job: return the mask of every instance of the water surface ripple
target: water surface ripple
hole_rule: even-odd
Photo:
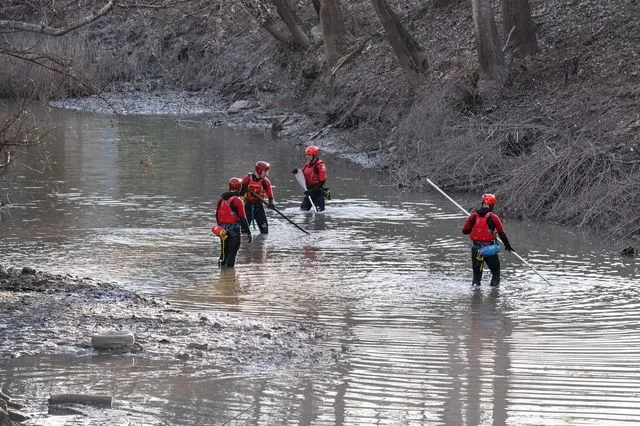
[[[636,261],[619,258],[616,247],[600,236],[582,234],[566,228],[505,219],[508,235],[515,248],[553,284],[549,285],[510,254],[502,255],[503,285],[498,289],[471,289],[469,247],[460,230],[464,217],[438,193],[402,194],[382,176],[326,155],[333,198],[323,215],[299,211],[300,191],[289,170],[303,163],[303,154],[291,144],[266,138],[263,133],[226,129],[187,129],[164,117],[113,117],[54,110],[51,119],[59,125],[48,147],[53,162],[51,172],[44,175],[22,168],[2,183],[12,191],[12,205],[1,212],[2,265],[26,266],[114,281],[145,294],[168,298],[176,308],[310,324],[327,330],[321,345],[334,354],[334,363],[301,369],[250,363],[240,371],[224,372],[214,368],[196,369],[182,361],[147,361],[134,358],[94,357],[87,359],[44,356],[20,357],[0,366],[3,385],[14,394],[44,399],[52,392],[108,392],[117,400],[113,409],[63,421],[42,417],[32,424],[89,424],[218,425],[227,424],[402,425],[542,425],[630,424],[640,423],[640,370],[636,356],[640,351],[640,294]],[[307,236],[271,212],[269,235],[256,235],[252,244],[243,243],[236,269],[220,270],[215,266],[219,248],[210,233],[215,203],[228,178],[249,172],[257,159],[271,162],[278,209],[311,233]],[[475,202],[453,194],[469,208]]]

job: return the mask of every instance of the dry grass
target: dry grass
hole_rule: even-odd
[[[529,60],[507,57],[511,74],[506,88],[493,99],[481,98],[477,86],[477,57],[470,3],[454,0],[389,2],[429,55],[430,71],[420,92],[411,92],[368,0],[355,0],[343,4],[350,43],[346,51],[359,46],[359,52],[332,76],[323,63],[323,46],[315,45],[306,52],[287,50],[273,40],[234,2],[196,3],[200,9],[188,10],[189,2],[177,10],[168,9],[157,15],[140,11],[109,15],[98,24],[82,30],[69,50],[52,40],[49,52],[75,61],[95,86],[132,87],[143,91],[156,88],[215,89],[232,100],[254,96],[269,100],[290,99],[290,107],[313,117],[319,128],[337,130],[346,150],[368,152],[381,160],[397,184],[419,190],[427,188],[425,177],[435,178],[445,188],[478,192],[497,191],[511,214],[548,219],[563,223],[607,228],[618,235],[640,235],[638,213],[638,141],[640,136],[637,43],[639,2],[632,0],[531,1],[541,52]],[[16,92],[15,76],[29,75],[29,87],[50,95],[80,93],[87,89],[70,79],[49,74],[35,75],[31,69],[10,69],[11,77],[0,80],[0,94]],[[306,30],[319,24],[310,2],[293,2]]]
[[[70,95],[81,95],[91,93],[98,65],[92,62],[92,50],[88,49],[82,40],[75,38],[64,39],[38,36],[28,33],[5,35],[8,42],[0,53],[7,60],[3,61],[2,78],[0,82],[0,97],[33,97],[41,99],[47,99]]]
[[[587,227],[610,229],[613,235],[630,235],[640,232],[640,162],[628,162],[590,141],[578,138],[557,152],[549,147],[544,147],[527,161],[511,173],[506,183],[499,188],[506,198],[505,208],[558,222]]]

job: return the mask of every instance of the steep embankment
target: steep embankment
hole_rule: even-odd
[[[479,92],[474,28],[469,3],[455,0],[390,2],[404,24],[427,52],[430,68],[419,91],[410,91],[369,1],[360,0],[343,3],[348,40],[348,59],[337,69],[328,69],[323,61],[323,47],[318,36],[319,21],[310,1],[294,4],[305,32],[312,35],[312,47],[305,51],[280,45],[236,3],[209,5],[207,9],[189,10],[189,2],[177,10],[120,10],[81,32],[94,56],[86,68],[92,71],[96,86],[147,91],[162,88],[194,90],[211,89],[230,100],[253,99],[264,107],[306,113],[316,124],[304,134],[314,134],[313,142],[322,145],[324,137],[340,141],[343,152],[367,152],[402,187],[424,189],[429,176],[445,187],[477,192],[492,191],[498,193],[504,213],[604,229],[620,236],[640,235],[640,184],[640,116],[640,56],[638,48],[640,6],[636,0],[530,0],[540,53],[525,60],[508,55],[510,77],[502,92],[490,94]],[[495,12],[500,27],[499,7]]]

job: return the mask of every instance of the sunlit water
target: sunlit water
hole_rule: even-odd
[[[584,235],[568,228],[505,220],[512,246],[551,282],[551,286],[515,257],[503,254],[503,285],[497,290],[472,290],[468,241],[459,232],[465,217],[439,193],[403,194],[383,176],[325,154],[333,198],[323,215],[300,212],[301,191],[289,170],[304,163],[303,152],[292,143],[270,139],[260,131],[186,128],[171,117],[114,117],[55,110],[48,116],[56,126],[47,145],[49,170],[40,174],[40,155],[29,160],[30,168],[20,167],[2,183],[3,197],[9,193],[11,205],[1,208],[1,264],[85,276],[122,285],[144,294],[165,297],[182,309],[226,310],[235,315],[309,324],[328,330],[322,345],[339,350],[339,363],[306,369],[254,368],[228,375],[196,370],[185,362],[154,362],[129,358],[22,357],[0,366],[0,381],[10,393],[37,400],[31,405],[46,411],[46,399],[51,393],[74,392],[107,393],[114,396],[114,408],[84,417],[36,417],[32,425],[150,425],[303,424],[327,425],[626,424],[640,421],[640,294],[637,262],[619,257],[619,246],[598,235]],[[230,177],[249,173],[257,160],[270,161],[277,204],[284,214],[310,232],[309,236],[270,211],[270,233],[242,246],[236,270],[217,269],[218,246],[210,232],[216,202]],[[468,208],[475,202],[452,195]]]

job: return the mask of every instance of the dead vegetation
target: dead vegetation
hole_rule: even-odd
[[[138,9],[117,10],[80,33],[77,60],[99,87],[111,90],[173,88],[192,90],[212,89],[232,100],[253,98],[263,105],[275,105],[308,114],[318,127],[307,131],[318,145],[328,133],[344,142],[344,150],[369,153],[401,187],[426,190],[428,176],[448,189],[500,193],[501,203],[514,216],[540,218],[579,226],[603,228],[618,236],[640,236],[638,215],[640,143],[640,54],[637,50],[640,6],[636,0],[580,0],[569,2],[554,0],[530,0],[540,52],[533,57],[519,58],[507,51],[509,78],[503,91],[489,94],[478,86],[477,60],[472,17],[469,3],[449,0],[390,2],[406,27],[426,50],[431,70],[418,90],[410,88],[385,38],[369,0],[342,2],[348,37],[345,56],[331,69],[323,61],[324,48],[311,30],[320,24],[311,2],[293,2],[303,29],[312,35],[310,49],[292,49],[271,37],[238,2],[212,3],[190,11],[188,1],[180,8],[163,10],[160,14]],[[70,82],[60,85],[68,94],[81,94]]]
[[[638,234],[640,230],[640,161],[629,161],[590,141],[576,138],[560,149],[556,150],[548,146],[541,147],[542,151],[530,156],[528,161],[512,171],[505,184],[499,186],[507,201],[505,208],[533,217],[539,217],[558,222],[568,223],[580,227],[592,227],[609,230],[611,235],[625,237]]]

